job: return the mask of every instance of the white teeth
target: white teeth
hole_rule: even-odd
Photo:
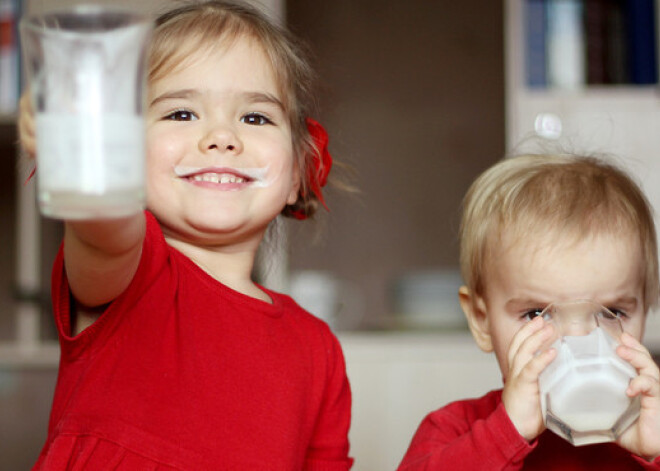
[[[203,174],[198,174],[191,177],[195,181],[199,181],[224,184],[231,183],[243,183],[246,181],[242,178],[234,175],[228,174],[205,173]]]
[[[246,178],[249,179],[252,186],[266,187],[272,182],[267,178],[268,172],[268,166],[264,167],[258,168],[248,168],[236,167],[235,170],[247,178],[236,177],[233,173],[227,173],[224,175],[230,175],[236,178],[235,182],[240,183],[245,182]],[[186,177],[191,178],[195,181],[213,181],[218,184],[219,180],[206,180],[206,175],[223,175],[213,172],[197,173],[199,172],[203,172],[203,168],[199,167],[179,166],[174,166],[174,173],[179,177]]]

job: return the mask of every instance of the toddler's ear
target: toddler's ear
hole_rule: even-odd
[[[459,301],[463,311],[467,319],[470,330],[477,344],[482,351],[487,352],[492,352],[493,348],[490,331],[490,329],[485,303],[482,297],[471,293],[467,286],[461,286],[459,290]]]

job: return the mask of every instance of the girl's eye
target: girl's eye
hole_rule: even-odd
[[[193,112],[186,110],[175,110],[164,117],[165,120],[180,121],[192,121],[197,119],[197,116]]]
[[[521,317],[525,320],[530,321],[537,317],[541,315],[544,309],[545,308],[534,308],[526,311],[525,311]]]
[[[241,122],[246,124],[260,126],[268,124],[272,124],[272,121],[265,116],[261,114],[257,113],[249,113],[241,118]]]

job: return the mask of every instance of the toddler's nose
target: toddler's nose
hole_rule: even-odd
[[[567,336],[581,336],[588,335],[591,330],[592,330],[593,326],[592,326],[586,322],[568,322],[563,326],[564,330],[563,334]]]

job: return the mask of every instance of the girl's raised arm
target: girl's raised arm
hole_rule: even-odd
[[[82,306],[93,307],[103,305],[111,301],[124,291],[131,281],[138,267],[146,228],[145,215],[141,213],[126,218],[96,221],[66,221],[64,239],[64,261],[70,289],[75,298]]]

